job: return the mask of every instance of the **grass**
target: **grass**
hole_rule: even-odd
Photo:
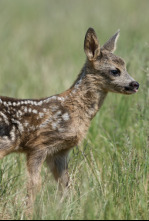
[[[43,185],[35,204],[34,219],[41,220],[62,219],[67,220],[102,219],[107,220],[130,219],[145,220],[149,218],[149,50],[148,27],[149,16],[148,12],[149,0],[127,0],[123,1],[115,0],[74,0],[40,0],[0,0],[0,95],[22,98],[39,98],[62,92],[72,84],[84,63],[85,57],[83,50],[83,41],[86,30],[91,26],[95,28],[102,45],[119,27],[121,31],[121,36],[119,40],[117,54],[126,59],[129,73],[142,84],[139,93],[129,97],[120,95],[110,94],[101,110],[93,121],[87,137],[82,145],[71,153],[69,168],[72,182],[70,194],[61,203],[61,197],[57,190],[57,186],[45,166],[42,170]],[[21,155],[11,155],[0,161],[0,219],[9,219],[20,220],[25,219],[26,174],[25,169],[25,157]]]

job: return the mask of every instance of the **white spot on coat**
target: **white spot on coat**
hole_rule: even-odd
[[[39,114],[40,118],[43,118],[44,117],[44,113],[40,112]]]
[[[18,127],[21,134],[22,132],[23,134],[24,130],[22,123],[20,121],[13,119],[12,118],[12,122],[18,124]]]
[[[38,105],[36,101],[33,102],[36,107]]]
[[[53,122],[52,125],[52,129],[55,130],[57,129],[58,124],[55,122]]]
[[[16,130],[14,126],[13,126],[12,130],[10,132],[11,140],[14,141],[15,141],[16,137],[15,134],[15,130]]]
[[[25,127],[28,127],[29,124],[30,123],[26,121],[24,124]]]
[[[7,104],[6,102],[3,103],[5,107]]]
[[[40,106],[44,103],[41,101],[37,103],[39,104],[38,105]]]
[[[22,116],[23,114],[20,110],[17,112],[17,116],[18,118]]]
[[[25,113],[29,112],[28,111],[27,107],[25,107],[24,110]]]
[[[36,113],[37,115],[38,111],[34,109],[33,112],[35,115]]]
[[[3,118],[5,122],[5,123],[9,125],[9,122],[7,117],[4,113],[0,112],[0,114]]]
[[[31,113],[32,111],[31,107],[30,109],[29,107],[28,112]]]
[[[65,98],[63,97],[58,97],[57,99],[60,101],[65,101]]]
[[[62,115],[62,117],[64,121],[68,121],[70,118],[68,113],[66,113]]]

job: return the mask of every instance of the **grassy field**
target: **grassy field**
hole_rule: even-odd
[[[120,28],[121,34],[116,53],[126,60],[129,73],[139,82],[141,86],[138,94],[130,97],[120,95],[110,94],[101,110],[93,121],[87,137],[82,145],[71,153],[69,167],[72,183],[69,195],[62,201],[54,180],[45,165],[42,170],[43,185],[35,204],[34,219],[41,220],[62,219],[66,220],[89,219],[93,220],[98,219],[108,220],[112,219],[139,220],[149,219],[149,11],[149,0],[142,0],[75,0],[0,0],[0,94],[2,95],[20,98],[37,98],[59,93],[70,87],[78,74],[85,60],[83,49],[83,43],[86,30],[91,26],[96,29],[101,45]],[[0,219],[21,220],[25,218],[26,176],[25,163],[25,157],[21,155],[11,155],[0,161]]]

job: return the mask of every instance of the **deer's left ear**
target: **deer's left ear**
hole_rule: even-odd
[[[107,50],[108,51],[113,53],[116,49],[116,47],[117,41],[120,35],[120,30],[118,30],[118,32],[111,38],[110,38],[108,42],[106,42],[102,48],[103,49]]]
[[[90,61],[96,60],[96,59],[100,54],[100,47],[99,42],[97,38],[97,36],[93,28],[89,28],[86,34],[84,44],[84,50],[87,56]]]

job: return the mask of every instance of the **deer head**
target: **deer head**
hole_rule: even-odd
[[[134,80],[128,73],[126,69],[126,65],[123,59],[113,54],[113,53],[116,49],[116,45],[120,32],[121,31],[119,31],[106,42],[103,47],[100,47],[100,45],[96,34],[93,28],[89,28],[86,34],[84,44],[84,49],[87,56],[88,75],[89,74],[93,74],[95,79],[95,75],[96,77],[96,84],[98,84],[100,88],[106,92],[110,92],[126,94],[128,95],[133,94],[137,92],[139,88],[139,83]]]

